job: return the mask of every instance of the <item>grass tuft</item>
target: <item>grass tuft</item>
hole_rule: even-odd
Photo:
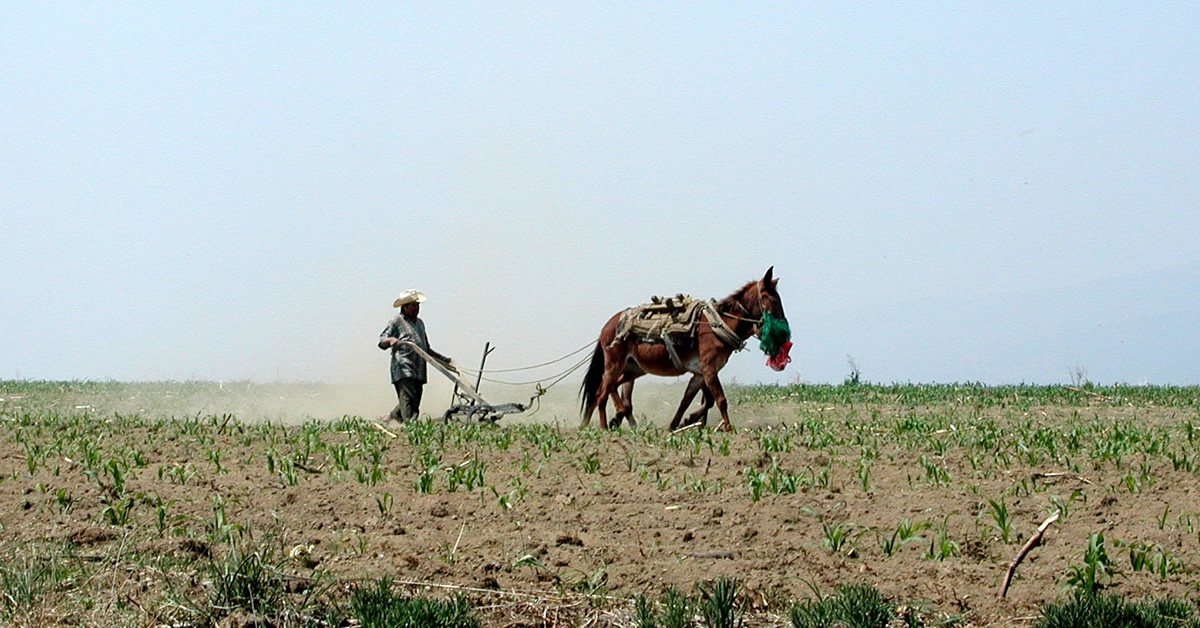
[[[474,628],[480,626],[480,622],[473,614],[470,604],[458,597],[445,600],[437,600],[426,598],[409,598],[398,595],[392,588],[392,581],[387,577],[376,581],[374,585],[357,589],[353,592],[350,602],[351,613],[362,628],[400,628],[404,627],[441,628]]]
[[[739,599],[739,595],[742,587],[741,583],[735,579],[721,577],[713,581],[698,584],[699,601],[698,606],[707,628],[736,628],[743,625],[742,617],[744,613],[743,605]]]
[[[1140,600],[1128,601],[1115,595],[1103,594],[1097,595],[1075,594],[1070,600],[1046,605],[1039,620],[1034,624],[1034,628],[1200,628],[1200,622],[1194,605],[1179,600]]]
[[[896,618],[894,608],[875,587],[867,584],[838,585],[835,595],[802,602],[794,606],[788,615],[794,628],[825,628],[831,626],[844,626],[848,628],[887,628],[889,622]]]

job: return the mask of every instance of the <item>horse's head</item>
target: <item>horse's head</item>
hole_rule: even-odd
[[[762,279],[756,284],[757,310],[760,315],[769,313],[775,318],[782,320],[786,319],[781,298],[777,290],[778,278],[773,278],[773,266],[766,271]]]
[[[788,354],[792,345],[790,340],[791,332],[784,311],[782,300],[777,290],[778,278],[773,278],[773,267],[771,267],[757,284],[756,289],[758,299],[757,308],[761,320],[758,331],[760,347],[767,356],[767,365],[777,371],[782,371],[791,360]]]

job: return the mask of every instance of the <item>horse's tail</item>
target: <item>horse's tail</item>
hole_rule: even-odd
[[[591,416],[596,407],[597,401],[597,396],[604,374],[604,350],[598,341],[580,390],[581,398],[581,410],[584,424],[590,421]]]

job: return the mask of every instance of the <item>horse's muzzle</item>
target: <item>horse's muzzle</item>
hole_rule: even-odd
[[[791,362],[789,353],[793,343],[788,339],[780,348],[778,352],[766,359],[766,364],[775,371],[783,371],[787,364]]]

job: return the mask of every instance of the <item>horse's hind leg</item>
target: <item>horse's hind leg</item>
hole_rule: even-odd
[[[696,394],[703,388],[703,377],[696,373],[689,381],[687,385],[681,402],[669,425],[669,430],[675,430],[679,425],[683,414],[690,405],[694,399]],[[705,400],[707,401],[710,397],[705,389]],[[689,419],[689,424],[694,421]]]
[[[608,429],[617,429],[624,419],[628,419],[631,426],[636,426],[636,421],[632,415],[632,402],[633,378],[623,374],[615,386],[611,395],[614,407],[614,416],[612,421],[608,424]]]
[[[702,406],[693,413],[689,415],[685,423],[687,425],[698,423],[702,425],[707,425],[708,412],[714,404],[713,397],[706,386],[701,389],[703,396]]]
[[[598,416],[599,426],[602,430],[608,428],[607,411],[607,406],[609,394],[603,387],[598,394],[596,405],[596,409]]]
[[[630,379],[621,383],[618,387],[617,395],[620,395],[625,406],[625,410],[621,413],[614,416],[609,428],[615,429],[619,427],[623,419],[627,418],[631,427],[636,427],[637,422],[633,414],[633,405],[632,401],[634,380]]]
[[[619,426],[620,419],[625,411],[625,404],[622,399],[619,388],[626,381],[622,373],[624,366],[620,360],[606,357],[604,374],[599,388],[597,406],[599,414],[599,429],[606,430],[610,428],[607,416],[606,402],[610,397],[614,406],[614,418]]]

